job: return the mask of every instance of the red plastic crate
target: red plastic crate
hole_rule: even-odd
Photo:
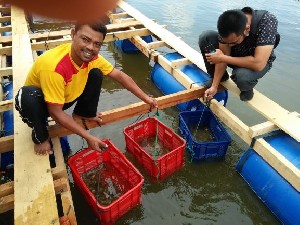
[[[141,203],[141,188],[144,181],[143,176],[139,172],[115,146],[108,140],[102,140],[110,147],[101,153],[87,148],[69,158],[68,163],[71,170],[75,185],[77,186],[84,197],[92,208],[95,214],[99,217],[101,224],[111,224],[135,206]],[[93,169],[98,168],[101,162],[114,166],[112,171],[116,171],[123,176],[119,178],[127,181],[131,188],[124,193],[117,199],[107,206],[100,205],[95,196],[84,182],[82,176]]]
[[[124,132],[127,150],[132,153],[135,159],[142,165],[153,180],[161,180],[171,174],[175,171],[183,167],[184,163],[184,153],[186,141],[165,125],[156,118],[154,117],[150,117],[124,128]],[[149,139],[157,136],[157,140],[161,142],[163,146],[169,149],[169,152],[157,158],[147,152],[139,145],[137,140],[145,139]]]

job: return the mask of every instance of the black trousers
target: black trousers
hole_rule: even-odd
[[[47,140],[49,136],[47,128],[48,124],[47,119],[49,115],[42,90],[40,88],[33,86],[23,86],[18,92],[15,98],[15,105],[17,112],[18,110],[22,119],[28,126],[32,128],[32,139],[35,144],[40,144]],[[75,102],[74,114],[84,117],[95,117],[96,115],[101,89],[102,84],[103,76],[102,72],[98,69],[94,68],[89,73],[87,82],[83,92],[77,99],[72,102],[64,104],[63,110],[70,108]]]
[[[249,69],[245,68],[241,68],[230,65],[227,65],[233,69],[231,78],[236,84],[238,88],[242,91],[248,91],[254,88],[257,83],[259,78],[261,78],[270,70],[271,66],[268,62],[264,69],[260,71],[256,71]],[[215,49],[219,49],[218,34],[216,31],[212,31],[208,30],[210,31],[205,31],[199,36],[199,40],[198,44],[204,60],[207,71],[211,76],[212,77],[214,76],[215,66],[214,64],[210,64],[206,59],[205,55],[205,47],[210,44],[212,44],[213,45]],[[221,80],[221,81],[225,81],[229,78],[229,74],[226,70]]]

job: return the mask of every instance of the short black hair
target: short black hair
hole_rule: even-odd
[[[238,36],[242,34],[244,31],[246,26],[247,20],[247,18],[243,11],[236,9],[232,9],[234,10],[228,10],[224,12],[219,16],[217,24],[217,28],[220,36],[225,38],[229,36],[230,34],[234,33]]]
[[[103,39],[104,39],[107,33],[107,29],[106,25],[101,21],[103,20],[98,20],[88,23],[76,23],[75,26],[75,33],[79,30],[80,30],[82,26],[86,25],[90,27],[95,31],[99,32],[103,34]]]

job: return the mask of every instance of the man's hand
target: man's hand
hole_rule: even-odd
[[[213,97],[217,92],[217,88],[213,86],[209,88],[204,92],[203,100],[204,98],[204,101],[208,101],[212,99]]]
[[[98,138],[94,136],[90,135],[88,138],[86,138],[87,143],[89,148],[94,150],[101,151],[103,148],[107,148],[108,147],[107,144],[102,141]]]
[[[154,109],[158,108],[157,100],[155,98],[149,97],[149,99],[145,102],[148,103],[150,106],[150,111],[152,111]]]
[[[209,53],[205,54],[207,61],[211,64],[216,64],[224,62],[222,60],[222,59],[224,55],[224,54],[220,49],[216,49],[216,52],[214,53]]]

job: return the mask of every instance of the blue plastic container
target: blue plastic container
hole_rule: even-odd
[[[128,53],[135,53],[140,51],[132,42],[127,39],[123,39],[125,40],[116,40],[115,42],[116,46],[122,50],[123,52]],[[149,43],[153,41],[152,36],[150,35],[146,36],[143,36],[142,39],[147,43]]]
[[[300,193],[288,182],[260,156],[253,149],[249,148],[241,157],[236,167],[237,170],[255,193],[277,218],[285,225],[300,225]],[[300,143],[283,132],[277,132],[269,136],[264,139],[275,149],[289,161],[299,169],[300,167]]]
[[[13,111],[11,110],[7,111],[4,111],[3,114],[3,128],[4,136],[14,135],[13,116]],[[13,164],[14,158],[13,151],[9,151],[1,154],[1,168],[3,169],[7,167],[8,165]],[[7,97],[4,99],[9,100],[13,98],[13,86],[12,82],[8,82],[3,84],[3,94]]]
[[[202,109],[204,110],[190,111],[186,111],[179,113],[179,129],[180,133],[187,142],[187,148],[191,156],[191,160],[222,159],[225,157],[228,147],[231,141],[231,137],[221,123],[217,119],[213,113],[208,109]],[[209,130],[211,135],[212,141],[206,142],[199,142],[194,136],[191,131],[191,127],[197,128],[199,129],[195,129],[200,136],[201,132],[201,129],[205,128]]]
[[[169,73],[157,63],[153,67],[151,74],[151,79],[161,91],[165,95],[176,93],[180,91],[186,90],[186,88],[180,83]],[[196,84],[203,86],[207,86],[211,81],[211,77],[206,73],[193,64],[189,64],[178,68],[183,72]],[[201,109],[204,107],[199,100],[195,99],[190,101],[178,104],[177,107],[180,111],[190,111]],[[225,107],[227,102],[228,96],[228,92],[225,90],[216,94],[214,97],[216,100],[222,103]],[[179,53],[175,52],[176,53],[170,53],[165,55],[165,58],[172,62],[172,61],[183,58]]]
[[[12,64],[12,56],[10,55],[11,56],[6,56],[7,62],[7,63],[10,67]],[[2,36],[11,36],[12,34],[12,32],[10,31],[6,31],[8,32],[2,32]]]

